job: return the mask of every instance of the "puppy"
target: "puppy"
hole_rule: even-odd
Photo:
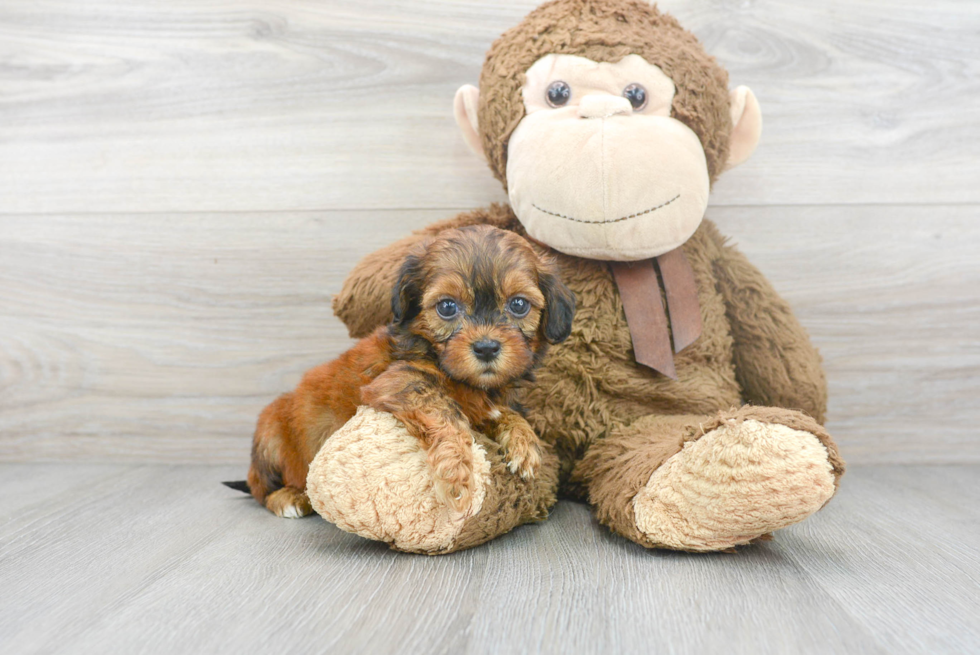
[[[438,497],[458,511],[465,511],[471,504],[473,465],[471,451],[473,429],[494,439],[503,447],[511,472],[527,479],[533,477],[541,462],[540,441],[519,411],[519,389],[542,358],[548,345],[568,338],[575,309],[574,297],[557,276],[554,264],[536,253],[527,241],[514,233],[487,226],[474,226],[442,232],[405,260],[392,295],[393,322],[375,331],[337,359],[308,371],[294,392],[284,394],[264,409],[258,420],[247,483],[249,491],[264,506],[281,517],[302,517],[313,512],[305,488],[309,464],[326,439],[353,417],[359,404],[394,414],[427,451]]]

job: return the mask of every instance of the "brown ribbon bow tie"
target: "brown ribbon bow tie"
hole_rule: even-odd
[[[632,340],[636,361],[676,380],[677,378],[673,355],[691,344],[700,336],[702,329],[701,317],[694,272],[680,247],[655,258],[663,284],[670,318],[669,327],[653,259],[631,262],[609,262],[621,296]],[[673,351],[670,342],[671,332],[673,336]]]

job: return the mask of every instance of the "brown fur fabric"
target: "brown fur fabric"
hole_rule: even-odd
[[[520,90],[525,81],[524,73],[535,61],[548,54],[567,54],[585,57],[598,62],[616,62],[630,54],[639,54],[649,63],[659,66],[676,83],[677,93],[673,101],[672,116],[690,127],[700,139],[705,151],[710,179],[714,181],[727,160],[731,124],[727,73],[672,16],[660,13],[654,6],[641,0],[552,0],[535,9],[517,26],[504,33],[489,49],[480,80],[480,99],[478,118],[484,150],[494,175],[506,186],[507,143],[510,135],[524,116],[524,107]]]

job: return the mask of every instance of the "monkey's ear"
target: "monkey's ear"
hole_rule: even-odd
[[[761,137],[762,123],[761,111],[758,102],[750,89],[745,86],[739,86],[730,92],[731,115],[733,127],[729,144],[729,155],[725,168],[730,169],[747,160],[754,151]]]
[[[546,305],[544,310],[543,325],[543,334],[549,343],[556,344],[566,340],[570,334],[572,323],[576,309],[576,303],[574,295],[556,275],[549,273],[542,273],[539,277],[539,286],[544,297]]]
[[[421,292],[422,286],[421,273],[421,259],[416,255],[409,255],[403,263],[396,283],[392,291],[391,304],[393,316],[393,323],[400,325],[405,325],[419,314],[421,310]]]
[[[482,158],[484,157],[481,138],[479,133],[478,118],[479,97],[480,93],[478,88],[471,85],[464,85],[458,89],[454,101],[454,117],[462,133],[464,140],[473,152]]]

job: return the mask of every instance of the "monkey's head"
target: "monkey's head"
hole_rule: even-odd
[[[751,90],[742,86],[729,93],[727,73],[675,19],[642,0],[553,0],[537,8],[493,44],[483,66],[479,89],[466,85],[457,92],[453,112],[469,146],[486,158],[495,176],[506,186],[513,209],[530,236],[568,254],[589,258],[628,261],[654,257],[678,247],[693,234],[703,217],[711,184],[721,171],[742,162],[753,152],[761,133],[761,113]]]

